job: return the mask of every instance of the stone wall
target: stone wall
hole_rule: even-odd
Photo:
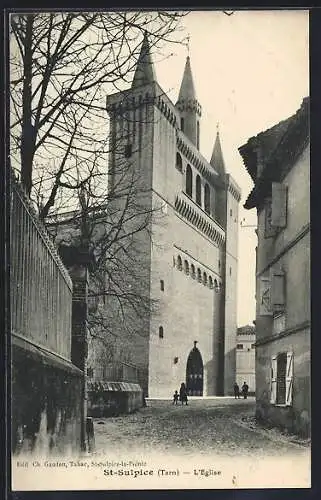
[[[20,341],[13,344],[12,357],[12,452],[16,455],[31,454],[36,457],[52,455],[59,455],[78,454],[81,448],[81,436],[82,372],[68,363],[43,350],[24,344]]]

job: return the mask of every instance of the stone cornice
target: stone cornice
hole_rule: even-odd
[[[175,201],[175,209],[179,214],[193,225],[200,231],[205,235],[219,247],[223,246],[225,239],[225,233],[224,229],[220,227],[216,221],[215,221],[209,216],[201,209],[195,205],[193,201],[188,199],[187,195],[183,193],[181,195],[177,195]]]
[[[195,168],[200,172],[202,176],[208,180],[212,185],[217,185],[219,182],[219,176],[206,160],[185,136],[181,131],[177,131],[177,146],[179,151],[182,152],[191,164]]]

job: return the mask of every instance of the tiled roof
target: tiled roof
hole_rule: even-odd
[[[254,181],[255,185],[244,205],[245,208],[250,209],[255,207],[264,196],[266,191],[273,181],[280,180],[294,164],[297,157],[301,154],[309,139],[309,98],[305,97],[299,110],[289,118],[280,122],[276,125],[252,138],[244,145],[239,148],[245,166]],[[257,149],[259,149],[261,154],[261,159],[263,163],[263,170],[258,180],[257,177]]]

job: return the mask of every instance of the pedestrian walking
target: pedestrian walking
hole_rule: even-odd
[[[179,397],[178,391],[176,389],[175,392],[173,396],[173,404],[177,405]]]
[[[187,393],[185,384],[183,381],[180,388],[179,399],[182,403],[183,406],[184,402],[185,402],[186,406],[188,403]]]
[[[234,393],[235,399],[240,398],[240,393],[239,386],[235,381],[234,388]]]
[[[244,383],[242,387],[242,392],[244,399],[247,399],[249,387],[245,381],[244,382]]]

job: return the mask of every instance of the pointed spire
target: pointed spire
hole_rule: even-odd
[[[191,57],[187,56],[184,72],[182,81],[179,94],[178,101],[188,100],[192,99],[196,99],[195,89],[193,79],[192,73],[191,69],[190,58]]]
[[[210,163],[216,171],[218,173],[222,175],[226,174],[225,173],[225,165],[223,157],[220,139],[219,130],[219,126],[217,123],[217,131],[216,138]]]
[[[136,88],[156,81],[156,77],[150,52],[150,48],[147,33],[145,30],[144,38],[142,44],[141,49],[136,68],[132,84],[132,88]]]

